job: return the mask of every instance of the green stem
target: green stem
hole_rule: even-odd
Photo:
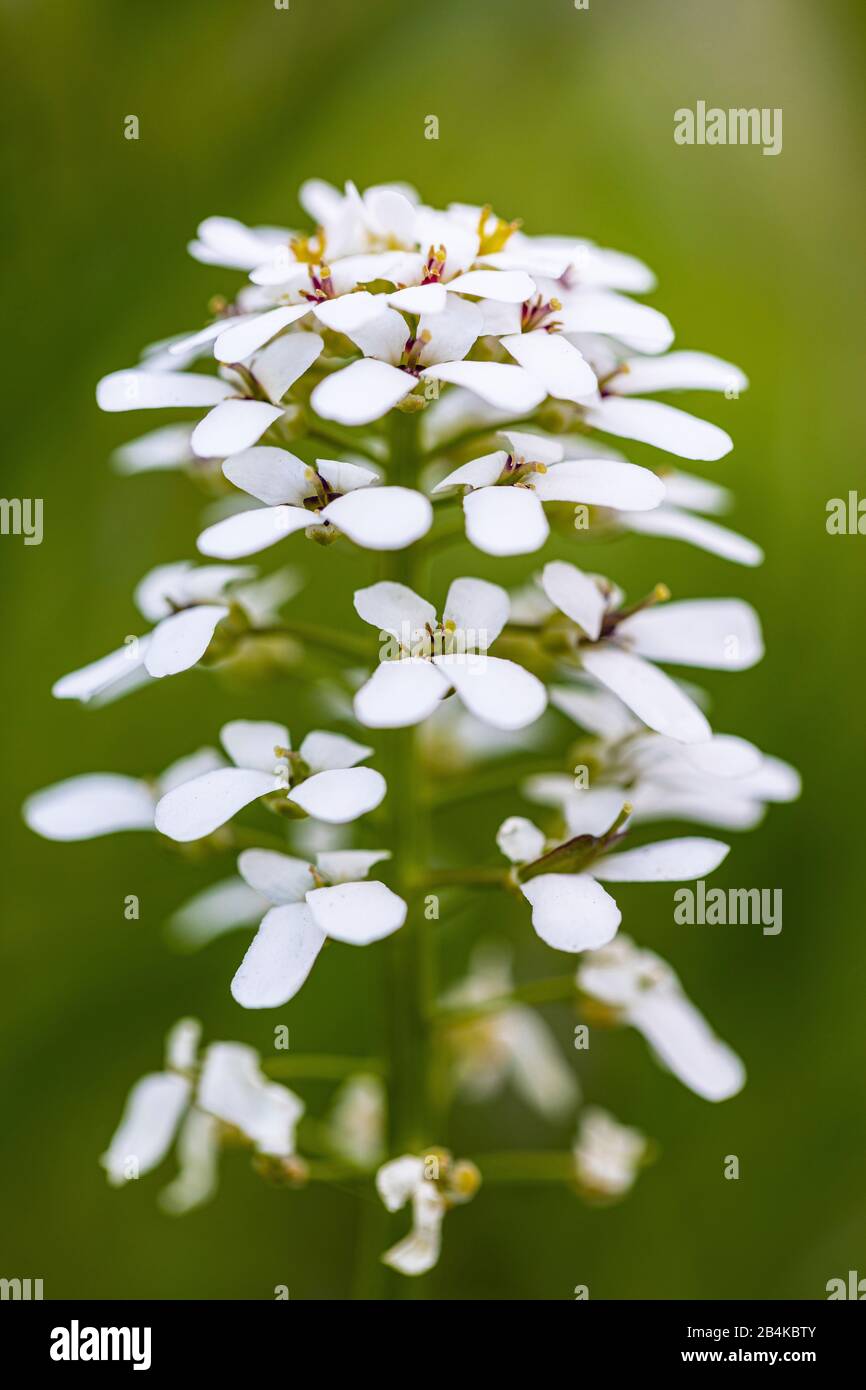
[[[364,637],[325,628],[320,625],[300,620],[288,619],[275,624],[251,630],[249,636],[292,636],[303,642],[342,657],[369,662],[372,654],[370,643]]]

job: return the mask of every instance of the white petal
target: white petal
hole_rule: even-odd
[[[730,490],[715,483],[702,478],[673,469],[666,469],[664,475],[666,504],[692,511],[719,514],[729,510],[733,504],[733,495]]]
[[[479,306],[449,294],[444,310],[440,313],[424,314],[419,320],[418,335],[428,335],[420,354],[420,360],[423,366],[433,366],[438,363],[460,361],[465,357],[484,330],[484,318]]]
[[[160,800],[156,807],[155,824],[159,832],[180,843],[197,840],[211,833],[252,801],[275,789],[275,779],[272,774],[239,768],[222,768],[209,773],[169,792]]]
[[[470,461],[454,470],[432,489],[434,494],[455,486],[467,486],[474,488],[489,486],[497,482],[508,460],[508,454],[502,449]]]
[[[639,511],[656,508],[665,496],[664,482],[651,470],[626,462],[611,460],[588,459],[584,460],[570,460],[554,465],[534,480],[534,489],[541,500],[555,500]]]
[[[557,950],[572,952],[597,949],[613,939],[621,921],[621,914],[614,899],[588,874],[560,874],[550,873],[536,876],[521,886],[521,891],[531,905],[533,927],[541,939]]]
[[[433,313],[440,313],[446,308],[447,292],[445,286],[439,283],[431,283],[408,287],[388,296],[388,303],[396,309],[414,314]]]
[[[305,736],[299,748],[299,755],[313,773],[331,770],[351,768],[371,755],[373,749],[345,736],[324,731],[312,731]]]
[[[599,637],[606,609],[606,600],[595,581],[572,564],[561,561],[552,561],[545,566],[542,575],[542,586],[548,598],[567,616],[577,623],[588,636],[594,640]]]
[[[545,399],[546,393],[521,367],[491,362],[477,362],[451,361],[424,368],[421,373],[422,377],[462,386],[472,391],[487,403],[500,409],[507,410],[514,416],[528,414]]]
[[[457,632],[463,634],[466,646],[476,650],[486,650],[499,636],[508,620],[510,606],[507,592],[498,585],[485,580],[469,578],[459,578],[451,582],[443,611],[444,622],[453,624]]]
[[[256,356],[252,366],[253,374],[272,402],[278,403],[292,386],[309,368],[316,361],[324,346],[324,340],[316,333],[300,331],[285,335],[272,342]]]
[[[167,1069],[187,1072],[197,1065],[199,1046],[202,1034],[202,1026],[199,1020],[191,1017],[185,1017],[177,1021],[171,1028],[166,1038],[165,1052]]]
[[[234,269],[251,270],[281,241],[287,243],[290,233],[284,229],[270,228],[251,228],[233,217],[212,216],[202,220],[197,229],[197,240],[189,244],[188,249],[193,257],[205,263]]]
[[[413,1196],[416,1190],[425,1179],[425,1169],[424,1160],[417,1156],[407,1154],[389,1161],[380,1167],[376,1176],[376,1189],[387,1210],[392,1213],[402,1209]]]
[[[414,639],[422,635],[428,625],[434,627],[437,620],[436,610],[431,604],[405,585],[392,581],[381,581],[355,592],[353,606],[361,619],[381,632],[390,633],[408,648]]]
[[[214,558],[231,559],[258,553],[299,531],[323,524],[319,515],[297,506],[279,505],[271,507],[253,508],[232,515],[205,529],[197,538],[197,547],[201,553]]]
[[[349,334],[382,316],[386,309],[384,298],[364,290],[342,295],[337,298],[322,301],[313,306],[317,319],[327,327],[339,333]]]
[[[560,335],[539,330],[505,337],[500,340],[512,357],[543,385],[548,394],[556,398],[576,402],[595,392],[597,384],[595,374],[576,347]]]
[[[113,773],[92,773],[70,778],[36,792],[25,801],[22,815],[29,828],[46,839],[61,841],[77,841],[125,830],[151,830],[154,825],[154,797],[146,783],[137,779]]]
[[[169,791],[208,772],[225,765],[222,757],[215,748],[204,747],[173,762],[158,779],[157,784],[160,796]]]
[[[52,696],[61,699],[76,699],[84,703],[92,701],[96,704],[103,703],[145,683],[149,678],[143,664],[151,641],[148,636],[135,639],[123,647],[58,679],[52,687]]]
[[[529,275],[521,271],[476,270],[464,273],[451,280],[447,287],[449,291],[476,296],[506,303],[523,303],[535,293],[535,284]]]
[[[558,440],[523,431],[504,430],[500,431],[509,443],[511,453],[529,462],[541,462],[548,466],[560,462],[564,456],[564,447]]]
[[[226,751],[236,766],[266,772],[273,771],[277,757],[276,748],[290,748],[290,735],[286,726],[278,722],[235,720],[223,726],[220,733],[220,739]]]
[[[690,1001],[681,993],[648,990],[629,1011],[629,1020],[644,1036],[662,1061],[682,1083],[707,1100],[718,1101],[734,1096],[745,1083],[745,1069],[741,1060],[727,1045],[715,1036],[705,1019]]]
[[[314,923],[306,905],[300,902],[272,908],[265,916],[232,981],[231,992],[235,1000],[244,1008],[272,1008],[282,1005],[295,996],[307,978],[326,937]]]
[[[305,894],[315,883],[308,862],[278,852],[261,849],[250,849],[242,852],[238,858],[238,870],[246,884],[271,903],[280,905],[302,902]]]
[[[120,1124],[100,1161],[113,1185],[121,1185],[131,1177],[144,1175],[159,1165],[172,1145],[182,1116],[190,1100],[191,1084],[186,1078],[170,1073],[153,1073],[140,1079],[129,1093]]]
[[[321,512],[322,518],[336,527],[358,545],[375,550],[398,550],[411,545],[429,530],[433,520],[432,505],[422,493],[403,487],[385,486],[355,491],[333,500]]]
[[[566,686],[550,686],[549,693],[551,704],[583,728],[602,737],[617,740],[635,732],[639,725],[622,701],[604,689],[581,685]]]
[[[348,823],[378,806],[384,798],[387,789],[385,780],[378,771],[368,768],[350,768],[325,771],[313,775],[288,792],[288,800],[299,806],[313,817],[334,824]]]
[[[542,1115],[552,1122],[559,1120],[578,1103],[580,1093],[576,1079],[560,1051],[556,1040],[543,1019],[530,1008],[518,1006],[508,1009],[500,1018],[499,1035],[510,1053],[512,1081],[517,1092]]]
[[[181,1215],[203,1205],[214,1196],[218,1183],[218,1161],[220,1150],[220,1124],[213,1118],[193,1107],[187,1114],[179,1131],[177,1142],[177,1156],[180,1167],[177,1175],[159,1194],[158,1201],[160,1208],[171,1215]]]
[[[386,363],[371,359],[362,359],[323,379],[312,392],[311,405],[318,415],[325,419],[348,425],[359,425],[369,423],[381,417],[414,389],[417,383],[412,375]]]
[[[503,486],[481,488],[466,495],[463,500],[467,537],[475,547],[487,554],[502,556],[531,553],[541,548],[549,535],[549,527],[540,501],[532,488]]]
[[[673,330],[666,316],[650,306],[636,302],[622,295],[604,291],[580,291],[562,296],[564,306],[555,316],[568,333],[603,334],[617,339],[638,352],[657,353],[665,351],[674,339]]]
[[[665,404],[653,401],[607,397],[598,404],[587,409],[585,417],[588,424],[606,433],[641,441],[684,458],[714,461],[729,453],[733,446],[730,436],[717,426]]]
[[[306,899],[316,926],[330,938],[354,945],[366,945],[389,936],[404,924],[407,913],[407,904],[379,881],[364,881],[311,890]]]
[[[513,815],[504,821],[497,832],[496,839],[497,846],[510,862],[518,864],[526,864],[538,858],[544,853],[546,838],[543,832],[527,818]]]
[[[371,851],[361,850],[347,850],[343,851],[323,851],[318,854],[316,860],[318,869],[329,881],[331,885],[362,880],[376,864],[391,859],[390,851],[384,850]]]
[[[537,677],[513,661],[473,653],[433,656],[434,665],[455,689],[470,712],[485,723],[504,730],[520,729],[534,722],[546,709],[547,699],[545,687]]]
[[[354,696],[354,715],[363,726],[374,728],[392,728],[405,727],[419,723],[430,715],[447,692],[448,683],[430,662],[421,658],[405,658],[394,661],[384,661]]]
[[[243,362],[290,324],[302,318],[311,311],[311,304],[278,307],[263,314],[245,318],[243,322],[227,329],[217,338],[214,347],[214,355],[217,361],[228,364]]]
[[[380,481],[380,475],[370,469],[345,461],[318,458],[316,462],[316,470],[334,492],[343,494],[373,485]]]
[[[199,458],[224,458],[248,448],[254,444],[283,413],[282,409],[264,402],[249,400],[228,400],[215,407],[196,427],[193,433],[191,443],[194,452]]]
[[[701,878],[714,871],[727,856],[730,846],[715,840],[699,837],[682,837],[604,856],[593,865],[592,873],[603,882],[675,882]]]
[[[404,1276],[411,1277],[421,1276],[434,1268],[438,1261],[441,1249],[441,1220],[444,1215],[444,1208],[436,1225],[431,1224],[419,1230],[413,1228],[410,1234],[395,1244],[382,1255],[382,1262]]]
[[[623,525],[638,533],[682,540],[703,550],[736,563],[752,567],[763,563],[764,553],[756,543],[716,523],[670,506],[662,506],[650,512],[628,513],[619,518]]]
[[[748,379],[740,368],[715,356],[697,351],[674,351],[659,357],[631,357],[622,362],[622,375],[618,374],[609,388],[618,394],[630,395],[690,389],[737,392],[747,389]]]
[[[112,453],[111,462],[118,472],[128,475],[154,470],[182,467],[191,461],[193,457],[190,442],[193,425],[189,423],[163,426],[123,445]]]
[[[222,467],[223,475],[236,486],[271,507],[285,504],[300,506],[315,490],[310,467],[299,458],[284,449],[268,446],[257,446],[234,455],[226,459]]]
[[[737,599],[679,600],[643,611],[623,621],[618,632],[635,650],[648,659],[711,669],[745,670],[756,664],[765,654],[758,616],[749,604]]]
[[[168,931],[171,942],[185,950],[195,950],[235,928],[257,925],[270,906],[268,899],[237,877],[231,877],[211,885],[185,903],[169,920]]]
[[[261,1074],[258,1053],[242,1043],[219,1042],[210,1045],[205,1054],[197,1100],[201,1108],[237,1128],[251,1140],[260,1152],[277,1156],[290,1156],[294,1153],[296,1125],[304,1112],[303,1102],[286,1087],[268,1080]]]
[[[600,646],[582,651],[581,656],[584,668],[616,694],[647,726],[682,742],[698,742],[710,738],[711,730],[706,718],[690,698],[667,675],[639,657],[611,646]]]
[[[219,622],[229,614],[229,608],[225,606],[203,604],[182,611],[162,620],[154,630],[145,661],[147,672],[154,677],[162,677],[180,672],[194,666],[206,652]]]
[[[195,373],[178,373],[131,370],[114,372],[100,380],[97,387],[97,403],[102,410],[110,412],[149,408],[214,406],[235,393],[235,388],[218,378]]]

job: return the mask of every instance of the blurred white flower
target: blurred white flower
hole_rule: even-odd
[[[739,1057],[714,1034],[704,1018],[683,992],[679,979],[669,965],[653,952],[639,949],[630,938],[621,935],[609,945],[584,957],[575,978],[580,991],[610,1008],[618,1022],[632,1026],[644,1036],[659,1061],[696,1094],[710,1101],[721,1101],[739,1093],[745,1082],[745,1069]]]
[[[449,1026],[444,1036],[452,1059],[452,1076],[457,1095],[471,1101],[483,1101],[498,1095],[509,1082],[523,1100],[553,1123],[575,1107],[579,1099],[579,1089],[573,1070],[568,1066],[548,1025],[531,1007],[516,1003]],[[472,952],[467,975],[444,994],[440,1002],[447,1009],[469,1009],[509,997],[514,984],[509,951],[497,943],[483,943]]]
[[[193,1019],[182,1019],[173,1027],[167,1038],[165,1071],[144,1076],[130,1091],[119,1126],[100,1161],[112,1185],[120,1186],[158,1167],[176,1141],[180,1173],[159,1197],[164,1209],[176,1215],[203,1204],[213,1196],[217,1182],[217,1158],[228,1125],[259,1153],[283,1161],[295,1154],[295,1129],[305,1107],[293,1091],[262,1076],[258,1053],[242,1043],[218,1042],[210,1045],[199,1062],[200,1023]]]
[[[472,1199],[482,1179],[475,1165],[464,1160],[454,1163],[446,1153],[439,1151],[423,1157],[405,1154],[382,1165],[376,1176],[377,1190],[388,1211],[395,1212],[412,1202],[412,1228],[409,1235],[383,1254],[382,1261],[403,1275],[416,1276],[429,1272],[437,1263],[441,1248],[441,1227],[446,1212],[453,1206]]]
[[[640,1169],[646,1162],[649,1150],[649,1141],[638,1130],[621,1125],[607,1112],[597,1107],[589,1107],[581,1112],[579,1131],[573,1149],[576,1176],[579,1187],[589,1198],[616,1199],[625,1195],[632,1187]]]
[[[216,768],[164,794],[156,807],[155,823],[157,830],[174,840],[185,842],[206,837],[249,803],[276,792],[308,815],[335,823],[346,823],[379,806],[386,792],[385,779],[375,770],[355,766],[374,751],[344,736],[318,731],[307,734],[296,754],[292,751],[287,727],[270,721],[235,720],[223,726],[219,737],[234,766]]]
[[[359,617],[396,642],[400,654],[393,660],[385,660],[356,694],[353,708],[360,723],[370,727],[402,727],[418,723],[431,714],[452,687],[473,715],[496,728],[511,730],[530,724],[542,714],[547,704],[546,690],[538,678],[513,661],[486,655],[486,649],[496,640],[508,620],[509,602],[506,590],[485,580],[463,578],[452,581],[440,625],[434,606],[404,585],[385,580],[355,592],[354,604]]]
[[[385,1153],[387,1096],[385,1085],[379,1076],[369,1073],[358,1073],[347,1078],[335,1094],[328,1120],[328,1132],[331,1145],[335,1153],[360,1168],[368,1169],[381,1164]]]
[[[540,938],[559,951],[578,952],[597,949],[614,939],[622,915],[614,899],[601,886],[601,882],[671,882],[701,879],[720,865],[731,848],[720,841],[699,837],[682,837],[615,853],[610,852],[621,839],[620,828],[632,810],[626,804],[606,832],[583,834],[548,849],[543,833],[528,819],[511,816],[501,826],[496,839],[503,854],[518,868],[514,881],[532,908],[532,924]]]

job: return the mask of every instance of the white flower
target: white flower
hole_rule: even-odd
[[[381,1162],[384,1153],[387,1097],[385,1087],[380,1077],[374,1074],[359,1073],[349,1077],[339,1088],[334,1097],[328,1123],[329,1140],[334,1152],[360,1168],[372,1168]]]
[[[626,610],[620,608],[621,595],[609,581],[587,574],[567,562],[555,561],[545,565],[540,581],[549,601],[580,629],[576,654],[584,670],[619,697],[648,727],[685,743],[706,741],[712,734],[707,719],[681,687],[652,663],[661,662],[713,669],[744,670],[759,662],[764,652],[759,620],[751,606],[738,599],[688,600]]]
[[[627,804],[605,832],[583,834],[546,850],[543,833],[529,821],[518,816],[505,820],[496,837],[501,852],[519,867],[514,880],[532,908],[532,924],[541,939],[559,951],[578,952],[597,949],[614,939],[622,917],[615,900],[601,886],[601,882],[675,882],[706,877],[726,858],[730,847],[720,841],[699,837],[672,839],[617,853],[609,852],[621,837],[618,832],[632,809]]]
[[[573,1148],[576,1174],[579,1185],[588,1196],[609,1199],[621,1198],[631,1189],[641,1168],[646,1161],[649,1147],[648,1141],[638,1130],[621,1125],[608,1113],[596,1106],[582,1111],[579,1132]]]
[[[129,1094],[121,1121],[101,1161],[113,1186],[120,1186],[158,1167],[176,1141],[180,1172],[160,1195],[160,1205],[173,1214],[182,1214],[212,1198],[217,1186],[217,1161],[225,1124],[241,1134],[259,1153],[286,1160],[295,1154],[295,1129],[305,1105],[288,1088],[266,1079],[261,1073],[258,1053],[246,1045],[228,1042],[210,1044],[200,1065],[198,1055],[201,1027],[196,1019],[181,1019],[169,1032],[166,1048],[166,1070],[142,1077]]]
[[[374,770],[355,766],[374,751],[345,737],[317,730],[307,735],[296,754],[291,751],[287,727],[267,721],[235,720],[223,726],[219,737],[234,766],[212,770],[164,794],[156,808],[155,823],[157,830],[174,840],[186,842],[207,836],[254,800],[276,792],[307,814],[332,823],[347,823],[379,805],[387,791],[384,778]]]
[[[204,554],[227,560],[261,551],[297,531],[332,527],[365,548],[388,550],[406,547],[426,533],[432,522],[432,506],[423,494],[403,487],[381,486],[378,474],[352,463],[317,458],[314,468],[287,451],[268,446],[249,449],[224,461],[223,473],[234,484],[266,505],[237,513],[207,528],[198,538],[198,548]]]
[[[487,1100],[499,1094],[509,1081],[524,1101],[550,1121],[557,1121],[578,1103],[579,1088],[572,1070],[568,1067],[547,1024],[531,1007],[516,1003],[465,1022],[456,1022],[447,1029],[446,1039],[453,1058],[453,1075],[457,1094],[471,1101]],[[484,943],[473,951],[467,975],[444,995],[440,1003],[447,1009],[471,1008],[508,997],[514,987],[509,952],[495,943]]]
[[[51,689],[56,698],[78,699],[84,703],[104,704],[152,679],[176,674],[195,665],[207,652],[218,626],[229,614],[232,601],[243,607],[244,583],[255,575],[255,569],[233,566],[194,566],[187,561],[158,566],[142,579],[133,595],[140,613],[156,625],[149,634],[129,640],[119,649],[59,679]]]
[[[192,423],[163,426],[125,444],[116,449],[111,457],[112,464],[119,473],[129,475],[146,472],[177,469],[188,467],[196,461],[191,447]]]
[[[403,1275],[416,1276],[429,1272],[437,1263],[441,1248],[441,1226],[446,1212],[454,1205],[470,1200],[477,1190],[481,1178],[474,1165],[464,1161],[452,1165],[449,1155],[440,1152],[426,1157],[406,1154],[385,1163],[376,1174],[376,1187],[387,1210],[393,1213],[412,1202],[412,1228],[409,1235],[383,1254],[382,1261]]]
[[[202,221],[197,228],[196,238],[188,244],[189,254],[202,263],[232,269],[250,270],[273,254],[278,247],[287,243],[291,233],[286,229],[271,227],[250,228],[236,219],[222,216],[211,216]]]
[[[422,313],[415,333],[397,310],[387,307],[361,327],[346,332],[365,356],[322,380],[313,391],[310,404],[321,417],[347,425],[362,425],[376,420],[414,391],[422,380],[449,382],[466,387],[491,404],[509,408],[518,415],[533,410],[546,396],[519,366],[487,361],[463,361],[486,327],[479,305],[451,294],[445,308],[435,313]]]
[[[28,827],[46,839],[61,841],[79,841],[125,830],[153,830],[156,806],[161,796],[185,782],[222,766],[223,760],[216,750],[205,748],[172,764],[161,777],[153,781],[112,773],[90,773],[70,778],[36,792],[24,803],[22,814]]]
[[[273,1008],[293,998],[306,979],[327,938],[355,945],[366,945],[392,934],[405,923],[407,903],[380,881],[364,881],[372,866],[389,858],[389,851],[323,851],[316,856],[316,868],[303,861],[270,850],[246,850],[238,858],[238,869],[245,883],[271,904],[232,982],[232,995],[245,1008]]]
[[[585,956],[575,977],[580,990],[614,1010],[618,1021],[633,1027],[643,1035],[658,1059],[685,1085],[706,1100],[721,1101],[739,1093],[745,1082],[745,1069],[739,1057],[714,1034],[704,1018],[686,996],[674,971],[655,953],[639,949],[628,937],[620,936],[603,949]]]
[[[591,788],[576,784],[573,776],[565,773],[543,773],[528,778],[521,789],[530,800],[560,808],[569,834],[602,833],[626,799],[634,806],[633,823],[680,818],[728,829],[752,829],[763,817],[767,803],[792,801],[799,795],[801,784],[796,770],[784,761],[766,754],[745,739],[717,733],[704,743],[686,744],[646,731],[617,699],[601,688],[577,686],[550,687],[550,702],[582,727],[600,735],[603,741],[592,751],[596,767]]]
[[[547,701],[545,688],[535,676],[510,660],[485,655],[509,618],[508,594],[498,586],[478,579],[460,578],[450,584],[441,626],[433,606],[406,586],[386,580],[355,592],[354,604],[360,617],[398,644],[399,654],[395,660],[384,660],[355,696],[354,709],[359,722],[370,727],[402,727],[418,723],[430,715],[452,686],[473,715],[496,728],[511,730],[530,724],[544,711]]]
[[[565,448],[559,442],[528,433],[503,431],[510,447],[475,459],[452,471],[433,489],[434,493],[455,487],[465,487],[463,503],[467,537],[480,551],[497,556],[529,553],[539,549],[549,536],[549,527],[542,505],[543,501],[577,503],[642,512],[657,507],[665,495],[664,483],[650,470],[625,462],[591,458],[565,458]]]

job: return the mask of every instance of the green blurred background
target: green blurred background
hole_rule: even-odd
[[[54,846],[25,831],[18,808],[29,790],[91,768],[145,773],[210,740],[228,716],[284,717],[301,731],[315,716],[299,682],[243,693],[199,671],[96,712],[50,699],[50,682],[139,629],[130,590],[148,567],[192,554],[202,500],[180,475],[119,479],[106,465],[110,450],[160,419],[99,415],[92,394],[99,375],[132,362],[143,343],[202,322],[207,298],[240,278],[192,263],[183,249],[198,220],[211,212],[292,225],[302,179],[411,180],[430,202],[487,201],[533,231],[575,232],[643,257],[660,275],[654,302],[672,317],[680,346],[709,349],[744,365],[753,386],[739,401],[694,397],[694,408],[732,432],[737,449],[723,463],[695,468],[737,489],[735,523],[767,548],[763,570],[743,571],[672,542],[633,539],[581,553],[637,593],[664,578],[678,596],[742,593],[763,616],[769,655],[753,672],[711,678],[717,728],[742,733],[802,768],[806,794],[737,842],[716,883],[784,888],[784,932],[774,939],[751,927],[674,927],[668,888],[623,888],[624,929],[671,958],[692,995],[748,1062],[750,1081],[740,1098],[713,1108],[655,1068],[636,1034],[605,1035],[581,1073],[586,1095],[656,1138],[663,1154],[620,1207],[597,1212],[560,1189],[490,1187],[446,1223],[443,1260],[420,1292],[440,1299],[566,1299],[584,1282],[594,1298],[823,1297],[827,1279],[866,1266],[862,1000],[865,960],[861,838],[864,539],[825,534],[825,501],[863,485],[862,292],[862,12],[844,0],[592,0],[587,12],[564,0],[437,4],[295,0],[285,13],[267,1],[3,1],[4,96],[4,494],[45,498],[45,543],[0,538],[4,602],[3,1128],[0,1275],[44,1278],[46,1297],[269,1298],[280,1283],[296,1298],[348,1298],[372,1292],[377,1253],[397,1235],[371,1199],[322,1188],[295,1194],[265,1187],[240,1156],[223,1161],[221,1191],[212,1206],[176,1222],[154,1206],[162,1174],[114,1193],[96,1164],[131,1082],[160,1063],[162,1033],[183,1012],[202,1017],[209,1037],[243,1038],[269,1053],[274,1023],[288,1023],[295,1049],[367,1053],[382,1045],[385,947],[327,953],[303,994],[274,1015],[241,1012],[226,988],[244,943],[235,935],[190,958],[168,953],[161,923],[192,890],[229,872],[225,862],[189,869],[146,834]],[[784,153],[768,159],[756,148],[680,148],[673,143],[673,111],[703,98],[710,105],[784,108]],[[448,973],[461,971],[471,940],[500,923],[517,944],[523,977],[568,967],[537,944],[523,913],[482,898],[442,930]],[[458,1152],[569,1143],[511,1101],[459,1112],[449,1140]],[[303,549],[325,607],[338,614],[339,588],[366,576],[362,558]],[[491,799],[447,824],[443,859],[474,835],[483,847],[514,800]],[[442,563],[439,580],[466,571],[515,580],[533,571],[533,558],[499,567],[461,546]],[[548,1014],[567,1048],[573,1021],[564,1006]],[[327,1087],[297,1085],[312,1109],[327,1100]],[[740,1155],[741,1180],[722,1180],[723,1157]],[[123,898],[140,895],[141,921],[124,920]],[[125,115],[140,117],[140,141],[123,139]],[[439,116],[440,140],[424,140],[425,115]]]

